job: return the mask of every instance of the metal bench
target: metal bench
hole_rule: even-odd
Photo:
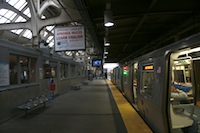
[[[48,97],[47,99],[43,94],[42,96],[34,98],[35,99],[30,99],[25,103],[17,107],[17,108],[25,111],[26,115],[27,118],[28,116],[28,111],[33,109],[43,104],[45,108],[46,105],[44,104],[48,101]]]
[[[82,84],[84,85],[88,85],[88,82],[87,81],[83,81]]]
[[[72,86],[72,89],[77,90],[79,90],[80,89],[82,84],[80,83],[81,84],[76,84]]]

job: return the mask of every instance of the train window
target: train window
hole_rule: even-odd
[[[30,83],[35,83],[36,81],[36,66],[35,68],[36,64],[36,59],[34,58],[30,58]]]
[[[51,77],[54,78],[56,77],[56,74],[55,67],[51,67]]]
[[[29,61],[28,57],[21,56],[20,59],[20,74],[21,72],[20,77],[21,83],[28,83],[29,79],[29,70],[28,72],[29,66]]]
[[[36,59],[34,58],[27,57],[23,56],[13,55],[12,54],[9,56],[10,60],[10,84],[12,85],[20,83],[35,83],[36,81],[36,72],[35,68],[36,64]],[[20,69],[20,73],[19,71]]]
[[[67,78],[68,76],[68,64],[66,64],[62,63],[61,66],[61,70],[60,68],[61,72],[61,78]]]
[[[9,64],[10,68],[10,84],[13,85],[18,83],[18,75],[17,77],[18,73],[18,59],[16,58],[19,58],[15,55],[11,55],[9,56],[10,60],[10,64],[9,62],[10,66]]]
[[[44,66],[44,77],[45,79],[50,78],[50,65],[48,64],[44,64],[43,68]]]
[[[154,75],[153,77],[154,73],[153,69],[154,69],[153,65],[145,65],[144,67],[143,65],[142,78],[142,92],[147,94],[151,96],[152,96],[153,87]]]
[[[132,67],[133,71],[133,85],[136,90],[137,86],[137,83],[138,79],[137,81],[138,75],[138,64],[136,63],[134,63]]]
[[[75,65],[71,65],[70,68],[70,73],[71,71],[70,76],[72,77],[76,75],[75,69]]]
[[[82,65],[81,70],[81,75],[84,75],[85,73],[85,69]]]
[[[175,80],[176,82],[181,83],[181,82],[184,83],[184,74],[183,70],[174,70],[174,74]]]
[[[173,85],[174,86],[170,86],[177,90],[180,90],[184,92],[189,96],[192,97],[193,95],[193,93],[192,88],[193,90],[192,84],[192,80],[191,76],[192,70],[192,60],[190,59],[185,59],[181,58],[183,59],[178,59],[173,61],[172,68],[172,79],[171,77]]]
[[[174,61],[172,68],[173,73],[172,74],[172,78],[173,82],[183,84],[188,84],[186,83],[190,84],[191,82],[191,69],[192,63],[191,65],[191,60],[181,60],[177,61]]]
[[[66,69],[65,64],[62,63],[60,66],[60,72],[61,76],[60,74],[61,78],[66,78],[67,77],[66,74]]]
[[[65,64],[65,77],[68,77],[69,75],[69,70],[68,72],[69,68],[68,70],[69,66],[68,64]]]
[[[128,88],[129,72],[129,67],[128,66],[124,66],[123,69],[123,81],[124,85],[123,83],[124,87],[124,88]]]
[[[132,66],[132,70],[133,74],[132,73],[133,78],[132,85],[133,89],[132,87],[133,91],[134,102],[136,105],[137,101],[137,92],[136,94],[137,88],[137,86],[138,82],[137,84],[138,78],[137,80],[138,76],[138,63],[134,63]]]
[[[76,67],[76,73],[77,71],[76,76],[80,76],[81,72],[81,68],[80,70],[78,64]]]
[[[56,68],[57,66],[55,62],[50,62],[48,63],[43,65],[44,69],[44,77],[45,79],[50,78],[56,78]]]

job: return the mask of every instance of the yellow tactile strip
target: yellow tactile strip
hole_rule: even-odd
[[[154,133],[151,130],[146,124],[143,120],[135,110],[130,104],[124,97],[118,89],[114,86],[110,80],[107,80],[107,84],[108,84],[114,98],[116,102],[118,108],[120,112],[125,125],[128,132],[129,133]]]

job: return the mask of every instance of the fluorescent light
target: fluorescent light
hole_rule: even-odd
[[[114,25],[113,16],[111,11],[110,10],[106,10],[105,12],[104,10],[104,26],[106,27],[110,27]]]
[[[189,53],[196,52],[200,51],[200,47],[199,47],[189,50]]]
[[[112,22],[108,22],[104,24],[104,26],[109,27],[113,26],[115,24]]]
[[[110,43],[108,37],[104,37],[104,46],[110,46]]]
[[[111,43],[107,42],[103,45],[106,46],[110,46],[110,44]]]

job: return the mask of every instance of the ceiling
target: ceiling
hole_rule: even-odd
[[[96,41],[96,45],[102,53],[105,49],[108,53],[105,59],[105,63],[121,62],[125,62],[151,51],[172,43],[200,31],[200,1],[198,0],[132,0],[92,0],[74,0],[75,5],[76,5],[79,12],[82,17],[84,25],[90,32],[93,37]],[[103,25],[103,14],[106,9],[110,8],[113,13],[113,17],[115,24],[112,28],[105,28]],[[103,39],[105,36],[109,38],[111,45],[107,47],[104,47],[104,41]],[[106,4],[111,6],[106,6]]]
[[[134,58],[169,44],[196,33],[200,32],[200,0],[125,0],[103,0],[35,0],[31,1],[21,0],[16,1],[14,0],[9,0],[5,1],[0,1],[0,20],[5,20],[10,22],[3,23],[0,21],[0,38],[4,38],[21,44],[30,44],[34,47],[37,46],[40,39],[39,33],[44,30],[47,35],[43,38],[51,44],[54,45],[54,40],[53,27],[62,25],[66,26],[77,23],[84,26],[86,30],[86,53],[93,58],[97,57],[98,58],[106,56],[105,63],[124,63]],[[104,11],[109,8],[112,11],[115,24],[112,28],[105,28],[103,24],[104,22]],[[15,17],[15,18],[11,20],[8,15],[8,10],[7,15],[3,14],[4,8],[12,11]],[[108,37],[111,45],[104,48],[104,37]],[[14,6],[23,1],[28,4],[23,4],[21,11]],[[32,37],[24,37],[23,33],[26,33],[27,29],[29,29]],[[46,18],[40,18],[40,7],[44,11],[42,15]],[[24,18],[22,22],[17,21],[20,16]],[[54,1],[58,6],[52,6],[52,1]],[[24,12],[30,7],[30,11],[28,14]],[[46,26],[51,26],[52,28],[42,28]],[[104,51],[108,51],[108,54],[104,55]],[[16,32],[10,32],[10,30],[16,30]],[[16,34],[19,30],[21,34]],[[47,7],[49,8],[42,8]]]

